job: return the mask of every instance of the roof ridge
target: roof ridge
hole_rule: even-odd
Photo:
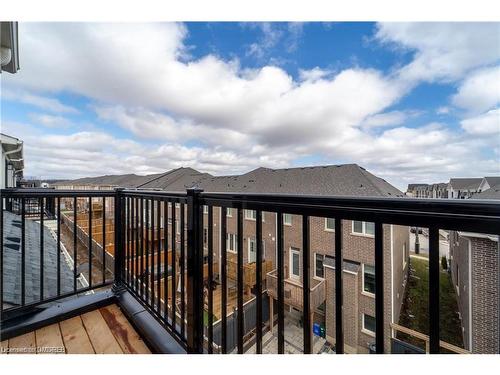
[[[183,168],[184,167],[179,167],[166,172],[141,184],[136,187],[138,188],[144,186],[144,185],[157,180],[170,174],[174,172]]]

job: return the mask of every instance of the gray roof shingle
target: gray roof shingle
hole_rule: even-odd
[[[9,305],[20,305],[21,299],[21,217],[4,210],[4,302]],[[38,301],[40,297],[40,224],[32,220],[26,219],[25,224],[25,303],[27,304]],[[57,289],[57,242],[52,235],[50,230],[44,226],[44,268],[44,298],[56,297]],[[61,253],[61,294],[68,293],[73,290],[73,272]]]
[[[455,190],[471,190],[478,189],[483,179],[484,178],[451,178],[449,184]]]

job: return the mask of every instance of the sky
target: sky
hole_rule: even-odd
[[[271,168],[356,163],[403,190],[408,183],[446,182],[451,177],[500,175],[500,23],[210,23],[19,23],[20,71],[16,74],[1,73],[1,132],[24,140],[25,176],[44,178],[74,178],[107,174],[137,173],[142,175],[162,172],[183,166],[218,175],[243,173],[262,166]]]

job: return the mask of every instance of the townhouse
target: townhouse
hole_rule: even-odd
[[[123,176],[105,176],[58,183],[58,187],[73,188],[95,186],[135,186],[141,189],[158,189],[170,191],[180,191],[195,186],[207,191],[221,192],[276,193],[332,196],[381,197],[403,197],[403,193],[382,179],[355,164],[279,169],[260,168],[241,175],[225,176],[214,176],[188,168],[179,168],[163,174],[142,177],[133,175]],[[350,352],[367,353],[375,340],[374,223],[345,220],[342,226],[344,250],[344,285],[345,307],[344,311],[345,349]],[[312,217],[310,224],[310,246],[312,321],[322,328],[326,341],[335,345],[335,314],[334,295],[335,223],[333,218]],[[392,331],[389,324],[398,322],[406,282],[409,252],[409,228],[386,224],[384,228],[384,258],[385,310],[386,350],[390,351]],[[285,302],[287,306],[287,324],[300,325],[302,314],[302,217],[284,213],[284,246]],[[273,307],[276,299],[276,213],[262,212],[262,223],[264,284],[269,300],[269,314],[274,317],[268,321],[268,326],[272,329],[276,311]],[[255,211],[243,210],[243,247],[245,304],[255,299],[256,217]],[[228,287],[228,314],[233,312],[236,301],[237,209],[226,208],[226,239]],[[215,280],[214,293],[215,304],[220,303],[221,246],[220,237],[222,208],[214,207],[213,243],[214,275]],[[208,207],[204,209],[204,238],[205,258],[208,258]],[[214,321],[220,321],[221,306],[214,306]],[[179,208],[176,208],[176,225],[178,229]],[[180,233],[177,228],[176,242],[180,244]],[[168,226],[172,227],[172,221],[169,217]]]

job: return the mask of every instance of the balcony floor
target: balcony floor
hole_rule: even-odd
[[[1,342],[2,353],[42,354],[44,352],[54,354],[147,354],[152,353],[116,304],[108,306],[74,317]]]

